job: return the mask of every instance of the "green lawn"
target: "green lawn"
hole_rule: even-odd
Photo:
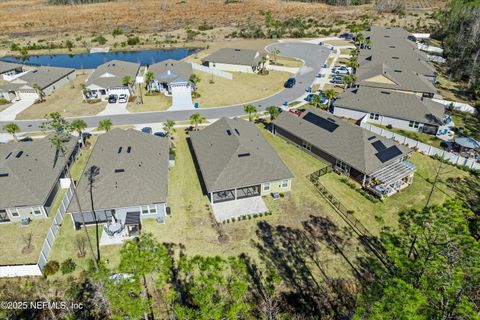
[[[373,123],[368,123],[373,125],[404,136],[411,139],[417,140],[424,143],[428,144],[441,149],[440,142],[441,144],[442,140],[433,135],[427,134],[420,132],[408,131],[400,129],[394,128],[388,128],[385,126]]]
[[[420,209],[425,205],[438,167],[440,162],[420,153],[415,152],[412,156],[411,161],[418,167],[415,175],[413,184],[401,192],[389,198],[386,198],[384,202],[373,203],[362,195],[348,186],[340,180],[340,176],[333,172],[321,177],[320,181],[335,197],[341,201],[348,210],[355,210],[354,214],[370,232],[376,235],[382,226],[396,226],[399,212],[407,209],[414,208]],[[450,165],[444,165],[440,175],[440,180],[434,193],[431,200],[431,204],[440,204],[454,195],[447,187],[444,182],[450,177],[462,177],[468,175],[468,173]],[[376,215],[382,219],[375,218]]]

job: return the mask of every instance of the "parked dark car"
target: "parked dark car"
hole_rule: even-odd
[[[350,33],[343,33],[339,35],[339,38],[346,40],[352,40],[354,39],[354,35]]]
[[[27,136],[19,140],[21,142],[29,142],[33,141],[33,138],[29,136]]]
[[[292,88],[296,83],[296,79],[294,78],[290,78],[285,82],[284,87],[287,88]]]
[[[145,127],[140,130],[144,133],[151,134],[152,134],[152,128],[150,127]]]
[[[343,82],[343,78],[341,76],[337,75],[336,76],[335,75],[331,81],[332,83],[337,84],[342,84]]]
[[[108,99],[108,103],[116,103],[117,101],[118,96],[113,94],[111,95],[109,95]]]

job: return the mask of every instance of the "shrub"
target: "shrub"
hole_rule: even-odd
[[[234,222],[236,221],[236,218],[233,218],[231,219],[233,223]]]
[[[70,258],[62,262],[60,269],[62,273],[62,274],[66,274],[71,273],[76,269],[76,263]]]
[[[10,102],[9,101],[3,98],[0,98],[0,105],[6,104]]]
[[[48,261],[46,265],[44,267],[42,271],[45,276],[53,275],[59,271],[60,266],[58,262],[54,260],[50,260],[52,261]]]
[[[140,40],[138,36],[129,36],[127,40],[127,44],[132,46],[135,45],[136,45],[140,43]]]
[[[107,43],[107,39],[102,35],[99,35],[95,37],[92,39],[93,44],[94,43],[100,43],[98,44],[103,45]]]
[[[113,37],[115,37],[119,35],[122,35],[123,33],[123,32],[120,28],[117,28],[113,29],[112,33]]]

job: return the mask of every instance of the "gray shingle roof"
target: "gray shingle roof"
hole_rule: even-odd
[[[337,159],[338,159],[365,174],[369,175],[412,151],[410,149],[393,141],[380,136],[360,127],[340,119],[331,114],[314,108],[309,108],[299,117],[289,112],[282,112],[278,118],[274,121],[275,126],[279,127],[287,131]],[[376,155],[377,151],[371,143],[375,141],[381,141],[388,148],[395,145],[403,153],[386,162],[381,162]],[[327,121],[334,122],[338,127],[331,132],[309,122],[303,119],[308,113],[312,113],[326,119],[332,119]]]
[[[191,133],[190,137],[196,158],[198,162],[207,191],[212,192],[254,185],[266,182],[292,178],[292,174],[272,147],[265,139],[259,129],[253,123],[237,118],[233,119],[223,118],[200,131]]]
[[[400,90],[423,93],[428,93],[435,94],[436,90],[432,82],[422,75],[418,74],[414,71],[406,69],[395,69],[385,64],[379,64],[366,68],[359,68],[357,72],[357,85],[362,86]],[[383,76],[394,83],[384,83],[370,80],[372,77]]]
[[[168,185],[168,166],[169,146],[168,139],[154,136],[131,129],[126,130],[114,129],[100,136],[97,141],[86,165],[86,171],[93,166],[99,167],[99,173],[96,177],[93,189],[93,196],[95,209],[108,209],[166,202]],[[88,180],[84,172],[78,184],[77,191],[82,209],[86,211],[91,210],[91,206]],[[67,212],[78,212],[78,207],[73,200]]]
[[[124,61],[116,60],[112,60],[101,65],[96,68],[89,76],[87,80],[86,85],[88,86],[93,84],[105,89],[115,87],[123,86],[122,80],[125,76],[129,76],[134,82],[140,69],[140,64]]]
[[[0,144],[0,174],[9,174],[6,176],[0,176],[0,208],[10,208],[24,206],[35,206],[44,205],[52,189],[55,185],[64,167],[64,159],[51,144],[48,137],[28,142],[19,142],[4,144]],[[76,143],[76,139],[73,136],[67,145],[67,155],[71,154]]]
[[[10,83],[6,84],[0,88],[5,91],[13,91],[24,86],[27,86],[31,88],[36,84],[39,85],[42,90],[48,87],[54,83],[75,72],[75,69],[66,68],[52,67],[41,66],[16,79]]]
[[[256,50],[248,49],[223,48],[217,51],[202,59],[202,62],[210,62],[230,64],[244,65],[251,66],[255,66],[259,64],[263,55]]]
[[[21,69],[23,66],[19,64],[13,63],[8,62],[0,61],[0,74],[7,73],[5,72],[11,71],[17,69]]]
[[[379,89],[366,87],[349,90],[339,95],[335,102],[335,107],[345,108],[372,113],[377,113],[394,118],[433,124],[439,124],[443,117],[445,109],[443,105],[426,98],[421,98],[413,94],[404,93]]]
[[[162,83],[170,83],[176,81],[189,81],[190,76],[193,74],[192,64],[190,63],[170,59],[151,65],[148,70],[154,74],[154,79]]]

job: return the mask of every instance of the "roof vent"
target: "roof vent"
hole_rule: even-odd
[[[392,57],[392,59],[398,60],[400,58],[398,57],[394,56],[396,57]]]
[[[125,172],[125,169],[115,169],[115,173],[121,173]]]
[[[122,151],[123,147],[119,147],[118,152],[119,155]]]
[[[127,153],[131,153],[132,147],[130,146],[128,146],[127,151]]]
[[[390,92],[386,91],[381,91],[382,94],[388,94],[389,96]]]
[[[238,49],[234,49],[234,51],[237,51],[238,52],[242,50]]]
[[[238,136],[240,136],[240,134],[238,130],[236,128],[235,131]]]
[[[232,133],[231,132],[228,128],[226,131],[229,136],[231,136]]]
[[[21,157],[23,153],[23,151],[19,151],[16,155],[16,157],[17,159]]]
[[[6,161],[12,154],[12,152],[11,152],[5,157]]]
[[[369,141],[373,140],[377,137],[376,136],[372,136],[368,138]]]
[[[241,153],[243,154],[238,154],[239,159],[241,157],[246,157],[250,156],[250,153]]]
[[[399,73],[403,72],[401,71],[403,70],[394,70],[394,72]]]

